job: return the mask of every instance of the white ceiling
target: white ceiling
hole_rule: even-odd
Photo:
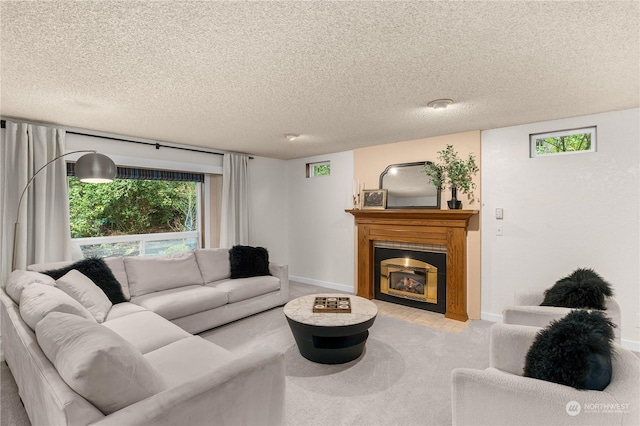
[[[326,1],[286,2],[69,2],[0,2],[1,33],[0,113],[3,118],[17,118],[116,134],[287,159],[471,130],[480,130],[640,106],[640,1],[538,1],[330,2]],[[426,104],[436,98],[453,98],[456,103],[445,110],[426,109]],[[287,141],[284,133],[301,133],[299,140]]]

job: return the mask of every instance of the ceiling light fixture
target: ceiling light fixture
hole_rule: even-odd
[[[439,99],[431,101],[426,105],[434,109],[446,109],[448,105],[452,104],[454,100],[448,99]]]
[[[289,133],[285,134],[285,136],[288,141],[293,141],[299,138],[301,136],[298,134]]]

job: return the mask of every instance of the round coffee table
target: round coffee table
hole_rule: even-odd
[[[362,353],[369,334],[368,330],[374,322],[378,311],[376,305],[367,299],[358,296],[345,294],[315,294],[301,297],[288,302],[284,307],[284,312],[300,352],[302,356],[314,362],[326,364],[337,364],[349,362],[359,357]],[[345,313],[313,312],[314,301],[316,297],[350,297],[351,313]]]

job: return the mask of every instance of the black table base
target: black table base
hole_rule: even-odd
[[[314,362],[326,364],[342,364],[357,359],[362,354],[369,334],[368,330],[374,322],[375,316],[369,320],[358,324],[343,326],[322,326],[310,325],[297,322],[287,316],[287,320],[302,356]]]

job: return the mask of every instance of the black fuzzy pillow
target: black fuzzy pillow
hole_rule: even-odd
[[[604,280],[601,276],[591,269],[581,268],[575,271],[571,274],[557,281],[554,286],[545,291],[545,296],[541,306],[551,306],[605,310],[605,297],[612,296],[613,292],[609,283]]]
[[[613,354],[614,324],[601,312],[597,311],[575,310],[560,320],[552,321],[549,326],[538,333],[526,356],[524,371],[524,376],[561,384],[579,389],[602,390],[606,388],[611,380],[612,369],[611,358]]]
[[[106,295],[113,305],[127,301],[122,291],[122,287],[113,274],[111,270],[101,258],[97,257],[90,257],[78,261],[66,267],[54,270],[44,271],[42,273],[48,275],[57,280],[73,269],[77,270],[93,281]]]
[[[229,253],[230,263],[230,279],[243,278],[266,275],[270,275],[269,268],[269,260],[268,251],[262,247],[256,247],[237,245],[230,249]]]

